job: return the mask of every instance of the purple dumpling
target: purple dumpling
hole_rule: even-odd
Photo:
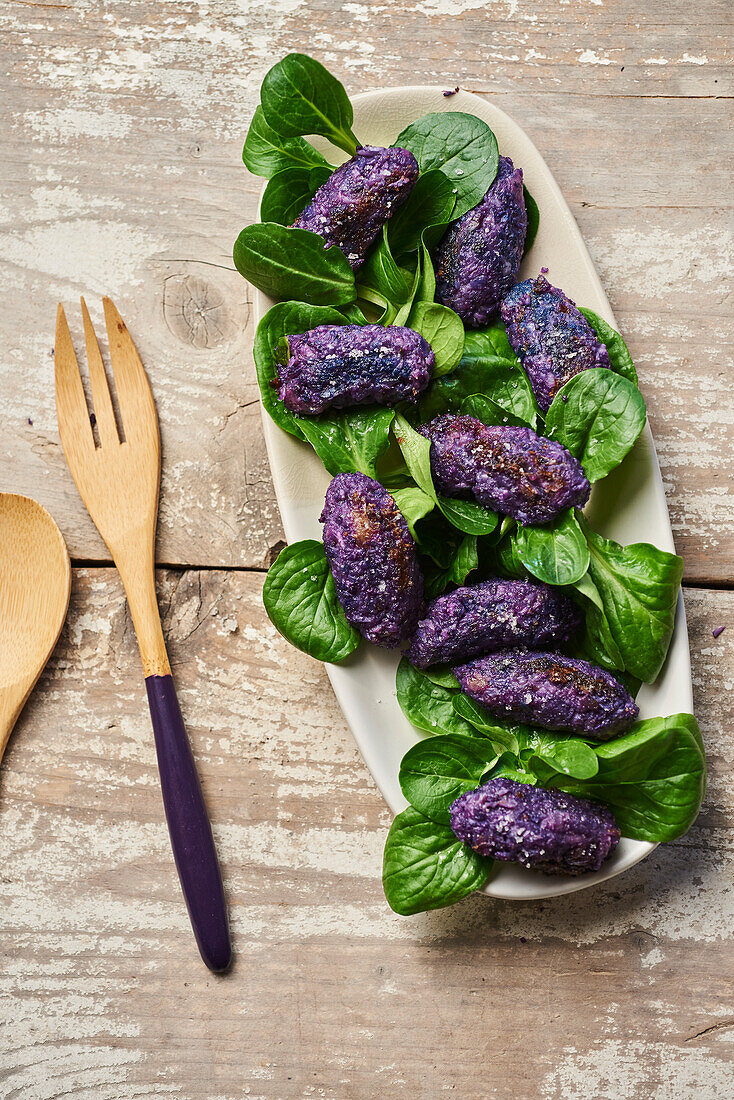
[[[495,653],[452,668],[463,692],[495,716],[553,730],[562,730],[603,742],[629,729],[638,717],[639,708],[625,687],[607,671],[584,660],[567,657],[559,654],[515,649]]]
[[[317,415],[330,408],[342,408],[374,403],[391,406],[402,400],[414,401],[430,382],[435,362],[434,354],[429,344],[420,334],[406,327],[374,325],[323,325],[301,334],[287,336],[289,358],[279,366],[277,378],[278,395],[289,411],[304,416]]]
[[[506,328],[508,340],[527,373],[540,410],[545,414],[559,390],[570,378],[589,368],[611,368],[607,347],[600,342],[590,324],[571,299],[561,290],[552,286],[542,274],[535,279],[518,283],[502,301],[501,316]]]
[[[419,622],[407,654],[408,658],[416,667],[424,668],[436,663],[456,663],[499,649],[523,646],[538,648],[568,641],[580,627],[582,617],[579,608],[566,594],[551,586],[539,582],[493,578],[474,585],[460,587],[431,601],[423,619]]]
[[[333,576],[337,595],[348,621],[369,641],[386,648],[395,648],[410,637],[423,610],[423,580],[418,563],[415,543],[406,523],[393,498],[377,481],[360,473],[339,473],[332,481],[327,491],[321,521],[324,525],[323,539],[326,556]]]
[[[418,429],[431,443],[430,460],[434,482],[438,492],[450,497],[473,497],[483,506],[509,516],[524,524],[547,524],[568,507],[584,507],[590,493],[590,485],[578,460],[561,444],[538,435],[530,428],[514,426],[488,426],[470,415],[443,414]]]
[[[475,328],[489,323],[500,307],[501,300],[517,280],[527,231],[527,216],[523,194],[523,174],[521,169],[515,169],[510,158],[500,157],[496,177],[481,201],[451,225],[439,244],[434,255],[436,275],[436,300],[454,310],[462,319],[467,327]]]
[[[482,856],[520,864],[550,874],[578,875],[599,870],[604,861],[612,854],[620,840],[620,830],[611,811],[599,803],[570,795],[558,790],[550,790],[504,778],[496,778],[459,797],[450,807],[450,826],[457,837]]]
[[[417,160],[409,150],[400,148],[363,147],[348,161],[336,169],[320,187],[292,226],[314,232],[323,237],[327,246],[335,245],[340,248],[355,271],[362,265],[367,251],[384,225],[408,197],[418,177],[419,169]]]

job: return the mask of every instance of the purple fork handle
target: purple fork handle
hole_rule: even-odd
[[[216,973],[227,969],[231,961],[232,950],[220,868],[209,821],[193,756],[176,695],[172,677],[151,675],[145,681],[154,733],[164,806],[176,866],[198,948],[207,967]]]

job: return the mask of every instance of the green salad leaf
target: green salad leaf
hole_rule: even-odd
[[[332,169],[328,166],[317,166],[313,167],[290,167],[278,171],[270,178],[262,197],[260,210],[261,220],[287,226],[291,225],[302,212],[317,190],[331,175]]]
[[[399,779],[402,792],[412,806],[434,822],[448,825],[450,805],[462,794],[477,787],[486,771],[496,762],[497,756],[490,741],[485,738],[456,735],[444,735],[428,738],[415,745],[404,755],[400,766]]]
[[[394,424],[394,434],[410,474],[416,484],[434,503],[438,505],[438,499],[432,479],[430,459],[430,441],[422,435],[414,430],[405,417],[398,413],[395,417]]]
[[[339,307],[339,311],[345,321],[351,324],[366,325],[368,321],[357,302],[351,302]]]
[[[479,566],[478,535],[466,534],[457,542],[449,543],[451,549],[444,566],[437,566],[422,562],[424,578],[424,592],[427,600],[441,594],[449,583],[459,586],[465,583],[469,574]],[[426,549],[421,540],[421,533],[418,533],[418,547],[421,552]]]
[[[370,251],[365,262],[359,270],[357,289],[360,297],[382,304],[397,306],[408,302],[411,296],[414,275],[398,267],[391,250],[387,233],[387,227],[383,226],[382,234],[378,242]]]
[[[622,336],[597,314],[588,308],[579,307],[581,312],[586,318],[601,342],[606,346],[609,356],[612,370],[636,386],[638,382],[638,376],[630,353]]]
[[[389,241],[393,254],[399,257],[404,254],[418,250],[424,240],[429,248],[433,247],[451,219],[456,201],[453,183],[441,170],[437,169],[421,174],[407,199],[390,220],[388,224]]]
[[[475,853],[458,839],[447,825],[438,825],[410,806],[394,819],[386,841],[383,864],[383,886],[388,904],[397,914],[410,915],[423,911],[441,908],[455,903],[482,886],[492,870],[493,862]]]
[[[497,358],[505,360],[513,366],[520,367],[520,361],[516,356],[509,342],[504,324],[497,321],[492,324],[479,329],[470,330],[467,335],[464,358],[467,363],[480,362]]]
[[[646,419],[645,402],[638,388],[625,378],[605,368],[593,368],[579,373],[566,382],[556,395],[546,415],[546,434],[564,445],[581,463],[590,482],[597,482],[620,464],[643,430]]]
[[[409,149],[417,158],[422,174],[439,169],[451,180],[456,193],[456,200],[452,215],[455,220],[476,205],[488,190],[496,175],[498,164],[498,151],[495,136],[487,124],[475,116],[459,112],[429,113],[411,124],[401,132],[394,145]]]
[[[574,585],[575,592],[581,596],[580,604],[584,613],[584,635],[580,642],[580,655],[610,671],[623,670],[624,661],[612,634],[599,591],[587,571]]]
[[[323,237],[303,229],[285,227],[274,222],[252,224],[244,228],[235,242],[233,256],[236,268],[250,283],[272,298],[285,300],[296,299],[318,305],[340,306],[357,298],[354,273],[343,253],[335,245],[325,248]]]
[[[396,677],[397,698],[401,709],[410,722],[418,728],[432,734],[473,734],[472,726],[455,711],[453,704],[455,689],[445,687],[433,681],[429,675],[411,665],[406,658],[402,658],[399,664]]]
[[[583,527],[590,553],[589,574],[597,589],[612,636],[624,663],[624,668],[644,682],[652,682],[657,678],[666,656],[672,635],[679,589],[683,570],[683,559],[646,543],[638,543],[624,546],[596,534],[584,523]]]
[[[438,502],[440,510],[453,526],[468,535],[475,535],[479,536],[491,534],[498,524],[498,515],[475,501],[444,497],[440,495]]]
[[[357,648],[360,638],[358,631],[348,623],[337,598],[334,584],[322,543],[314,540],[306,540],[287,546],[279,555],[266,576],[263,591],[263,602],[269,618],[278,631],[293,645],[320,661],[337,663],[343,660]]]
[[[541,770],[544,775],[558,772],[575,778],[584,779],[594,776],[599,769],[594,749],[579,738],[502,720],[497,718],[479,704],[459,692],[453,696],[453,706],[457,713],[474,727],[475,731],[491,741],[496,753],[503,755],[502,774],[507,774],[507,765],[514,771],[529,769],[533,771],[533,761],[541,761],[549,766]]]
[[[452,700],[453,706],[458,715],[471,724],[474,730],[490,740],[498,754],[509,752],[515,756],[519,755],[521,742],[524,728],[516,724],[504,723],[497,719],[478,703],[457,691]]]
[[[328,471],[333,475],[342,472],[360,472],[370,477],[376,477],[376,463],[389,446],[391,425],[395,414],[393,409],[377,407],[357,408],[342,411],[336,410],[314,417],[296,417],[302,435],[312,446]]]
[[[533,245],[539,226],[539,208],[526,186],[523,186],[523,193],[527,216],[527,225],[526,236],[524,245],[523,256],[527,255]]]
[[[438,508],[420,522],[417,528],[417,537],[419,551],[423,557],[431,560],[442,570],[447,573],[450,568],[456,553],[458,544],[463,535],[450,525]],[[421,564],[425,572],[427,564],[424,560]]]
[[[523,760],[517,760],[509,753],[505,753],[500,757],[498,762],[485,778],[486,782],[498,778],[505,778],[532,786],[538,785],[537,776],[529,768]]]
[[[526,569],[538,579],[552,585],[572,585],[585,574],[589,565],[589,551],[584,534],[579,524],[575,509],[568,509],[548,524],[533,526],[518,526],[515,536],[515,544],[517,555]]]
[[[416,523],[431,512],[435,506],[435,501],[417,486],[408,486],[391,490],[391,494],[407,523],[412,535],[416,538]]]
[[[435,298],[436,288],[436,284],[435,273],[430,253],[424,242],[421,247],[420,257],[421,255],[420,276],[414,297],[415,302],[433,303]]]
[[[514,536],[517,525],[515,521],[510,520],[510,524],[504,532],[498,543],[490,549],[488,563],[495,574],[511,579],[527,579],[529,575],[528,571],[519,557],[516,540]],[[502,528],[506,524],[508,517],[504,518]]]
[[[504,408],[493,399],[483,394],[473,394],[465,399],[461,406],[460,412],[478,419],[484,424],[490,426],[516,426],[529,427],[527,421]]]
[[[319,134],[352,156],[360,143],[352,132],[353,109],[344,87],[326,68],[313,58],[301,53],[291,53],[273,66],[266,75],[261,86],[261,106],[267,122],[271,129],[287,139],[302,135]]]
[[[514,420],[534,428],[537,421],[537,408],[527,376],[511,352],[504,354],[503,342],[507,342],[503,328],[494,327],[490,330],[466,332],[462,357],[455,369],[449,376],[438,379],[431,384],[421,399],[419,406],[421,420],[427,420],[446,412],[459,413],[466,398],[478,395],[493,402],[508,414],[508,424]]]
[[[555,776],[552,784],[574,794],[599,801],[612,809],[623,835],[634,839],[661,842],[673,840],[687,831],[698,814],[705,791],[706,767],[700,731],[692,714],[678,714],[639,722],[627,733],[594,749],[598,762],[598,773],[584,784]]]
[[[243,149],[243,160],[248,170],[254,174],[270,178],[283,170],[290,168],[310,169],[316,167],[333,170],[324,157],[309,143],[300,137],[286,138],[271,127],[266,120],[262,106],[258,105],[250,125]]]
[[[448,666],[443,666],[435,665],[428,669],[423,670],[424,674],[434,683],[451,690],[458,691],[459,687],[458,681],[454,674]]]
[[[537,758],[547,764],[555,771],[576,779],[585,780],[593,777],[599,772],[599,763],[595,748],[578,738],[566,738],[549,735],[538,737],[538,743],[533,748],[533,754],[528,763],[532,770],[533,758]]]
[[[458,546],[450,567],[447,580],[458,586],[463,585],[469,574],[477,568],[479,563],[477,541],[479,537],[475,534],[465,534]]]
[[[438,378],[453,371],[461,359],[464,345],[464,327],[461,320],[453,310],[437,303],[419,301],[414,304],[408,319],[408,327],[420,333],[432,348],[435,358],[435,365],[432,378]]]

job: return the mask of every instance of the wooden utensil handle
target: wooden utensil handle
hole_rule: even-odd
[[[216,973],[226,970],[231,960],[231,944],[221,874],[211,829],[193,756],[183,721],[171,675],[150,675],[145,680],[153,727],[163,799],[171,843],[181,885],[198,947],[205,964]]]
[[[138,538],[129,540],[124,548],[111,548],[125,591],[139,647],[145,677],[170,675],[171,671],[161,623],[155,584],[154,545],[143,530]]]
[[[143,536],[140,542],[130,539],[124,551],[113,554],[125,589],[140,649],[153,728],[164,807],[177,871],[194,933],[203,961],[212,971],[226,970],[231,960],[231,944],[220,869],[211,829],[192,752],[177,699],[163,636],[155,588],[155,572],[152,540]]]

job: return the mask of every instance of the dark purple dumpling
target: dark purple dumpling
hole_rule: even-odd
[[[559,389],[573,376],[589,368],[611,368],[608,351],[573,301],[561,290],[552,286],[541,274],[535,279],[518,283],[502,301],[501,314],[509,341],[527,373],[540,410],[546,412]]]
[[[363,262],[368,249],[384,225],[408,197],[418,177],[419,171],[418,161],[409,150],[398,148],[363,147],[348,161],[336,169],[326,182],[320,186],[293,226],[317,233],[325,239],[326,246],[336,245],[342,250],[353,269],[357,270]]]
[[[436,663],[452,663],[466,660],[498,649],[520,646],[538,648],[569,640],[580,626],[582,616],[576,604],[565,594],[550,586],[537,582],[493,578],[475,585],[460,587],[435,599],[429,604],[425,617],[419,623],[407,654],[408,658],[415,667],[424,668]]]
[[[435,362],[434,352],[420,333],[401,326],[363,325],[323,325],[301,334],[287,336],[289,357],[279,368],[276,382],[279,397],[292,413],[309,416],[316,415],[330,408],[341,408],[374,403],[391,406],[402,400],[414,401],[430,382]]]
[[[621,834],[612,812],[601,804],[556,790],[550,790],[498,777],[459,797],[450,807],[450,825],[457,837],[482,856],[503,861],[516,862],[529,869],[540,870],[548,874],[577,875],[598,870],[616,848]]]
[[[527,216],[523,194],[523,175],[521,169],[515,169],[510,158],[500,157],[496,177],[483,199],[474,207],[452,224],[438,246],[434,256],[436,275],[436,300],[454,310],[468,327],[474,328],[487,324],[496,313],[504,296],[516,282],[522,257],[527,227]]]
[[[539,436],[530,428],[511,426],[488,426],[472,416],[444,414],[417,429],[432,442],[430,458],[434,483],[439,492],[450,497],[474,497],[483,506],[509,516],[524,524],[546,524],[568,507],[583,507],[589,497],[590,485],[579,462],[559,443]]]
[[[516,649],[495,653],[453,668],[463,692],[487,709],[492,715],[554,730],[562,730],[603,742],[630,728],[640,712],[632,696],[609,672],[586,661],[557,654]]]
[[[422,577],[417,560],[416,547],[407,525],[393,498],[377,481],[360,473],[339,473],[332,481],[327,491],[321,520],[324,524],[323,542],[339,599],[347,619],[369,641],[386,648],[394,648],[411,636],[424,607]]]

